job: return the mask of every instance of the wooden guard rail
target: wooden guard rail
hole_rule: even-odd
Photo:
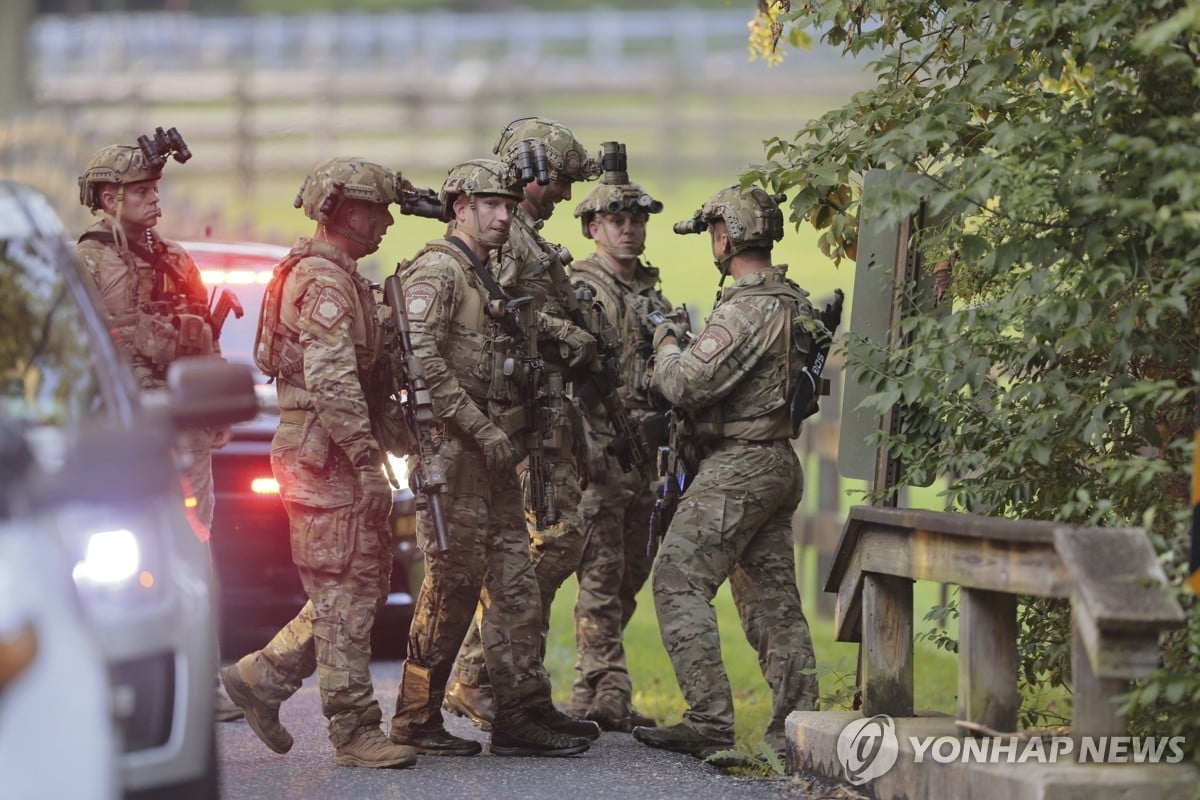
[[[864,714],[913,715],[913,579],[957,584],[960,588],[958,717],[1000,731],[1015,731],[1019,704],[1017,685],[1017,595],[1071,598],[1074,736],[1121,735],[1126,731],[1112,698],[1126,689],[1128,679],[1148,675],[1157,662],[1159,632],[1182,625],[1185,617],[1177,602],[1164,591],[1166,579],[1142,528],[1084,528],[1043,521],[1019,521],[964,514],[859,506],[849,513],[824,590],[836,594],[835,635],[838,641],[861,641],[861,686]]]

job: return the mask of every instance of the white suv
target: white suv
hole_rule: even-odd
[[[84,617],[100,645],[111,681],[110,704],[118,726],[118,775],[126,798],[217,798],[218,787],[213,715],[216,661],[215,591],[206,530],[187,515],[180,476],[171,454],[175,429],[225,424],[253,417],[258,410],[249,369],[214,359],[186,359],[171,366],[166,393],[138,392],[129,368],[112,344],[96,290],[63,238],[62,227],[44,196],[24,185],[0,180],[0,353],[0,423],[24,440],[33,459],[25,522],[63,547]],[[76,769],[75,750],[82,745],[70,703],[60,702],[38,711],[58,720],[57,735],[44,737],[44,754],[0,770],[46,775]],[[18,709],[0,703],[0,729],[35,730],[35,719],[10,718]]]

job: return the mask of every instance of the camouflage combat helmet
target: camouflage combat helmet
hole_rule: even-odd
[[[617,142],[603,142],[601,160],[603,175],[600,183],[591,189],[586,197],[576,207],[574,215],[580,219],[583,235],[587,238],[592,238],[589,225],[597,213],[617,213],[623,211],[635,212],[640,211],[648,214],[662,212],[663,204],[649,195],[641,186],[629,180],[625,145]]]
[[[413,186],[398,172],[358,157],[341,157],[331,159],[318,166],[304,180],[294,201],[294,207],[303,209],[305,215],[318,223],[327,224],[332,220],[337,210],[345,200],[359,200],[374,204],[387,205],[399,202],[401,192]]]
[[[532,140],[543,145],[550,170],[549,181],[560,178],[570,181],[588,181],[600,176],[600,164],[588,155],[586,149],[567,127],[556,121],[538,117],[528,117],[515,120],[506,126],[493,150],[504,162],[515,166],[520,156],[520,143],[524,140]]]
[[[453,219],[452,203],[455,197],[460,194],[475,195],[500,195],[514,198],[519,201],[524,198],[524,187],[515,171],[503,162],[491,159],[473,159],[452,167],[448,172],[439,194],[447,219]]]
[[[153,165],[138,146],[109,145],[96,152],[87,163],[83,175],[78,177],[79,195],[81,204],[90,209],[97,210],[101,205],[99,186],[106,184],[122,185],[162,178],[163,164]]]
[[[733,255],[751,248],[772,249],[773,243],[783,238],[783,214],[778,204],[785,199],[783,195],[771,195],[758,186],[744,188],[734,185],[718,191],[698,210],[692,219],[675,225],[676,233],[697,233],[706,229],[711,222],[718,220],[724,222],[733,246]]]
[[[142,181],[160,179],[167,157],[171,155],[178,163],[185,163],[192,155],[182,136],[174,126],[165,131],[162,127],[157,127],[153,135],[139,135],[136,146],[118,145],[109,145],[96,152],[87,164],[83,175],[78,178],[81,204],[93,210],[100,209],[101,201],[97,187],[106,184],[114,184],[121,186]]]
[[[638,184],[630,182],[616,185],[602,183],[594,186],[575,209],[574,215],[581,220],[583,235],[588,238],[592,238],[589,228],[589,224],[597,213],[617,213],[621,211],[642,212],[649,214],[662,212],[663,204],[651,196]]]

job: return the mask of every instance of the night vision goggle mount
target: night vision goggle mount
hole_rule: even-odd
[[[619,194],[613,193],[605,193],[595,197],[598,202],[607,194],[607,199],[596,204],[593,210],[613,214],[621,211],[659,213],[663,210],[663,204],[631,182],[628,174],[626,144],[608,140],[601,144],[601,161],[602,175],[599,185],[605,185],[622,187]]]
[[[692,218],[674,223],[673,228],[674,233],[682,235],[702,233],[708,229],[708,222],[698,216]]]
[[[405,215],[418,216],[447,222],[446,211],[436,190],[426,187],[415,187],[400,192],[400,212]]]
[[[523,184],[527,184],[534,179],[540,187],[549,184],[551,167],[546,151],[545,144],[539,139],[529,138],[518,141],[517,161],[514,166],[518,172]]]
[[[177,128],[173,127],[165,131],[162,127],[157,127],[153,136],[142,135],[138,137],[137,142],[149,166],[156,170],[161,169],[165,164],[167,157],[171,156],[179,163],[184,163],[190,159],[192,155],[185,141]]]
[[[703,233],[708,230],[710,220],[721,216],[716,209],[707,205],[697,210],[692,218],[674,223],[673,228],[674,233],[682,235]],[[785,194],[780,193],[769,195],[770,199],[780,206],[787,198]]]

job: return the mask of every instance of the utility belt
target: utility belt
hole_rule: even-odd
[[[732,437],[727,437],[706,442],[699,447],[703,459],[717,453],[734,448],[755,447],[772,447],[786,444],[790,441],[786,439],[754,440]]]

